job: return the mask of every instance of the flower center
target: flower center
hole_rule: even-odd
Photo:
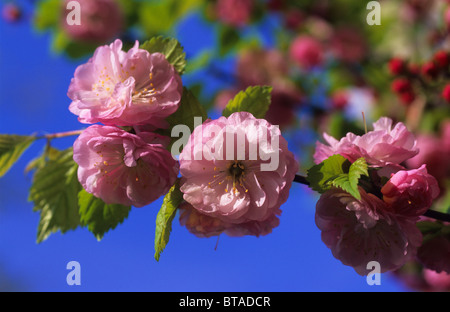
[[[245,168],[242,162],[238,161],[231,162],[228,168],[228,175],[232,177],[234,183],[238,181],[240,182],[244,177],[245,172]]]
[[[137,90],[133,91],[132,98],[133,102],[148,103],[148,102],[153,103],[155,100],[155,95],[157,91],[152,81],[153,79],[153,74],[149,73],[148,79],[145,81],[136,85],[136,89]]]

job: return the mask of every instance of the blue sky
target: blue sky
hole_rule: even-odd
[[[24,174],[24,166],[42,150],[44,142],[36,142],[19,161],[0,181],[0,290],[41,291],[278,291],[403,291],[407,289],[388,274],[381,275],[381,286],[368,286],[365,278],[356,274],[352,268],[344,266],[332,256],[330,250],[321,242],[320,233],[314,223],[315,195],[301,185],[294,185],[287,203],[282,206],[281,225],[268,236],[257,238],[253,237],[235,238],[221,236],[216,250],[216,238],[200,239],[192,235],[175,220],[169,243],[159,262],[154,261],[153,245],[156,215],[161,204],[162,198],[146,207],[133,208],[125,222],[109,233],[99,243],[85,227],[63,234],[56,233],[40,244],[35,243],[39,214],[32,211],[33,207],[27,198],[32,176]],[[84,128],[68,110],[70,101],[66,95],[70,80],[76,67],[82,61],[73,61],[50,52],[50,37],[46,34],[38,34],[25,22],[14,26],[0,20],[0,133],[21,134],[67,131]],[[213,37],[204,24],[195,19],[186,22],[179,32],[179,38],[189,54],[212,43]],[[81,286],[68,286],[66,282],[66,264],[74,260],[81,264]],[[72,144],[74,137],[54,141],[56,147],[65,148]]]

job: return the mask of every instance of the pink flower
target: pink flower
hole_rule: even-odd
[[[439,193],[439,187],[436,179],[427,172],[425,164],[418,169],[406,170],[401,170],[394,174],[386,184],[382,187],[381,191],[383,195],[383,200],[392,207],[393,211],[397,214],[404,216],[418,217],[424,214],[431,206],[434,199],[438,197]]]
[[[421,243],[422,236],[414,221],[406,218],[396,218],[388,213],[388,207],[381,199],[360,189],[361,197],[359,201],[347,193],[337,189],[332,189],[322,194],[316,206],[316,224],[322,232],[322,240],[331,250],[334,257],[338,259],[345,265],[353,267],[358,274],[365,275],[369,273],[366,267],[369,261],[376,261],[380,263],[382,272],[394,270],[400,267],[415,256],[418,247]]]
[[[189,203],[183,202],[178,208],[180,215],[179,220],[181,225],[186,227],[188,231],[200,238],[208,237],[217,236],[223,233],[227,228],[232,226],[232,223],[227,223],[217,218],[214,218],[207,215],[201,213],[190,205]]]
[[[367,53],[367,44],[364,36],[354,27],[338,27],[334,32],[331,38],[330,48],[336,58],[341,61],[350,63],[353,62],[355,63],[363,60]]]
[[[450,275],[450,238],[443,235],[438,235],[429,239],[425,240],[424,244],[419,248],[417,257],[420,262],[427,268],[437,272],[445,272]]]
[[[73,11],[66,8],[70,0],[66,0],[62,7],[63,11],[63,15],[61,22],[63,28],[70,38],[77,40],[88,42],[97,42],[102,43],[110,40],[118,35],[123,29],[125,25],[124,16],[120,6],[117,1],[111,0],[77,0],[80,8],[80,25],[76,24],[70,25],[67,21],[67,17]],[[71,16],[69,16],[70,21]]]
[[[428,269],[424,269],[423,274],[424,278],[427,282],[430,286],[431,285],[433,290],[438,291],[450,291],[450,274],[443,272],[438,273],[438,272]]]
[[[375,166],[384,166],[392,164],[399,164],[408,159],[416,155],[418,151],[416,140],[413,134],[407,130],[406,126],[402,123],[397,123],[393,129],[392,127],[393,120],[383,117],[373,124],[374,130],[367,133],[361,136],[349,133],[339,141],[324,133],[324,137],[329,145],[317,142],[314,157],[315,162],[319,163],[334,154],[339,154],[347,158],[352,162],[361,157],[365,158],[368,164]]]
[[[240,237],[248,235],[257,237],[266,235],[272,232],[273,229],[279,225],[279,220],[277,216],[282,212],[279,209],[265,220],[263,221],[250,221],[237,224],[223,221],[223,220],[206,215],[200,212],[188,203],[184,202],[179,206],[180,216],[180,224],[188,229],[188,231],[200,238],[218,236],[223,233],[224,233],[232,237]]]
[[[322,65],[324,56],[323,55],[323,48],[319,42],[315,38],[308,36],[303,35],[296,38],[292,43],[290,49],[290,55],[291,59],[295,62],[302,68],[307,70],[312,68],[318,66]]]
[[[293,155],[288,149],[286,140],[282,137],[278,128],[271,125],[266,120],[254,118],[249,112],[239,112],[227,117],[221,117],[217,120],[209,121],[196,128],[180,155],[181,187],[185,200],[202,213],[230,223],[241,223],[251,221],[263,221],[269,219],[287,199],[290,187],[298,167]]]
[[[218,0],[216,4],[215,11],[217,16],[219,20],[225,24],[236,27],[241,27],[246,25],[250,21],[251,15],[254,5],[254,0]]]
[[[69,107],[70,111],[78,116],[81,123],[95,123],[100,122],[107,125],[129,126],[150,124],[156,127],[164,127],[167,123],[163,120],[178,109],[182,91],[181,79],[171,64],[169,64],[164,55],[159,53],[151,54],[145,50],[139,48],[138,42],[127,52],[122,51],[122,43],[119,39],[110,45],[98,47],[93,56],[86,64],[80,65],[77,69],[69,87],[68,95],[73,101]]]
[[[166,150],[167,138],[151,133],[142,132],[138,134],[132,134],[112,126],[93,125],[83,131],[74,143],[74,160],[79,165],[78,172],[78,178],[84,189],[109,204],[113,203],[141,207],[147,205],[166,193],[175,182],[178,172],[178,165],[170,153]]]
[[[8,2],[3,5],[1,14],[4,20],[11,23],[18,22],[22,17],[23,13],[21,8],[16,4],[12,2]]]
[[[287,76],[289,69],[285,56],[279,51],[274,49],[268,49],[255,48],[246,50],[239,54],[237,61],[236,69],[239,87],[245,88],[249,86],[260,85],[265,85],[278,86],[283,79],[283,77]]]

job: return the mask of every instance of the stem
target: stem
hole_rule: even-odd
[[[73,131],[61,132],[52,134],[48,134],[36,137],[38,138],[36,139],[45,139],[50,140],[56,138],[60,138],[69,136],[73,136],[81,134],[83,130],[75,130]]]
[[[450,214],[440,212],[430,209],[423,214],[423,215],[434,219],[446,222],[450,222]],[[295,175],[294,180],[292,181],[309,186],[310,185],[306,178],[306,177],[299,175]]]

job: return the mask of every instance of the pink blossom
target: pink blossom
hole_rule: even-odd
[[[98,47],[93,56],[86,64],[80,65],[77,69],[69,87],[68,95],[73,101],[69,107],[70,111],[78,116],[81,123],[95,123],[100,122],[107,125],[129,126],[150,124],[156,127],[164,127],[167,123],[163,120],[178,109],[182,91],[181,79],[171,64],[169,64],[164,55],[160,53],[151,54],[145,50],[139,48],[138,42],[127,52],[122,51],[122,43],[119,39],[110,45]]]
[[[338,259],[345,265],[353,267],[358,274],[365,275],[369,273],[366,267],[369,261],[376,261],[380,263],[381,271],[384,272],[397,269],[414,257],[422,240],[422,236],[414,221],[406,218],[396,218],[388,213],[388,207],[381,199],[360,189],[361,197],[359,201],[349,194],[338,189],[332,189],[322,194],[316,206],[316,224],[322,232],[322,240],[331,250],[334,257]]]
[[[13,23],[17,22],[22,18],[23,14],[22,9],[16,4],[12,2],[8,2],[3,5],[1,14],[4,20],[8,22]]]
[[[178,208],[180,215],[179,220],[181,225],[186,227],[189,232],[201,238],[208,237],[217,236],[223,233],[227,228],[232,226],[232,224],[223,221],[217,218],[212,217],[201,213],[190,205],[189,203],[183,202]]]
[[[239,85],[243,88],[256,85],[267,85],[276,86],[280,84],[280,80],[283,81],[283,77],[287,76],[289,69],[288,64],[284,55],[279,50],[269,49],[254,48],[246,50],[239,54],[236,66],[236,71]]]
[[[404,216],[418,217],[424,214],[431,206],[434,199],[438,197],[439,193],[439,187],[436,179],[427,172],[425,164],[418,169],[406,170],[401,170],[395,173],[386,184],[382,187],[381,191],[383,195],[383,199],[392,209],[395,213]]]
[[[70,38],[77,40],[88,42],[98,42],[103,43],[117,36],[123,29],[125,25],[124,15],[117,1],[111,0],[78,0],[80,11],[80,24],[71,24],[67,23],[67,16],[73,11],[66,8],[70,0],[66,0],[62,6],[63,12],[63,18],[60,20],[63,28]]]
[[[250,221],[237,224],[223,221],[223,220],[206,215],[193,207],[188,203],[184,202],[179,206],[180,216],[180,224],[188,229],[188,231],[200,238],[207,237],[218,236],[223,233],[232,237],[240,237],[248,235],[257,237],[266,235],[272,232],[273,229],[279,225],[279,220],[277,216],[282,212],[279,209],[265,220],[261,221]]]
[[[363,60],[367,53],[367,44],[365,39],[361,32],[360,32],[354,27],[340,27],[335,30],[331,38],[330,48],[336,58],[341,61],[346,62],[359,62]]]
[[[438,273],[438,272],[428,269],[424,269],[423,274],[424,278],[430,286],[432,286],[433,290],[438,291],[450,291],[450,274],[443,272]]]
[[[221,117],[217,120],[209,121],[196,128],[180,155],[181,187],[185,200],[202,213],[232,223],[241,223],[251,221],[263,221],[270,217],[287,199],[293,179],[298,169],[298,165],[292,153],[288,150],[286,141],[282,136],[278,128],[273,126],[263,119],[257,119],[248,112],[237,112],[227,117]],[[274,143],[278,140],[278,146]],[[229,138],[235,137],[234,141]]]
[[[309,36],[301,35],[295,39],[292,43],[290,47],[290,55],[291,59],[295,62],[302,68],[307,70],[312,68],[318,66],[322,65],[324,57],[323,54],[323,48],[319,42],[314,38]]]
[[[413,134],[409,131],[403,123],[399,122],[392,128],[393,121],[386,117],[382,117],[373,124],[374,129],[361,136],[349,133],[339,141],[324,133],[324,137],[329,145],[317,142],[314,157],[315,162],[319,163],[334,154],[339,154],[347,158],[352,162],[361,157],[365,158],[368,164],[375,166],[384,166],[392,164],[400,164],[404,161],[414,156],[418,153],[417,143]]]
[[[129,133],[117,127],[94,125],[83,131],[74,143],[74,160],[79,165],[78,172],[78,178],[84,189],[88,192],[103,200],[106,204],[114,204],[132,205],[136,207],[142,207],[152,202],[167,192],[176,180],[178,172],[178,165],[170,153],[166,150],[167,138],[153,133],[142,132],[138,134]]]
[[[246,25],[250,21],[251,15],[254,5],[254,0],[218,0],[216,4],[215,11],[217,16],[219,20],[225,24],[236,27],[241,27]]]
[[[426,268],[430,269],[439,273],[444,272],[450,274],[450,238],[443,235],[437,235],[437,236],[427,239],[419,249],[417,256],[419,260]]]
[[[438,181],[443,181],[447,175],[450,168],[448,160],[450,153],[446,153],[445,145],[440,138],[434,136],[428,135],[417,135],[417,145],[420,151],[416,156],[406,161],[407,168],[413,168],[415,169],[420,167],[424,164],[426,164],[427,170],[430,174],[434,176]]]

